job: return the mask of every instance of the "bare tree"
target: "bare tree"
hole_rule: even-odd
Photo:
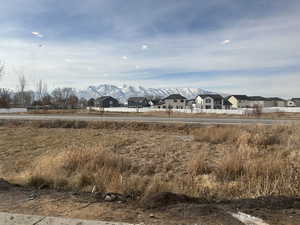
[[[8,89],[2,88],[0,88],[0,108],[9,108],[11,103],[11,93]]]
[[[255,104],[253,107],[253,115],[257,117],[260,117],[262,114],[263,110],[263,106],[259,104]]]
[[[62,89],[62,94],[64,101],[64,105],[67,105],[70,97],[75,95],[75,93],[74,89],[66,87]]]
[[[4,62],[0,61],[0,79],[1,79],[3,75],[4,77],[5,69],[4,71],[5,67]]]
[[[23,72],[21,71],[18,78],[18,90],[20,98],[20,103],[23,107],[25,104],[25,90],[27,83],[27,81]]]
[[[53,90],[52,94],[54,102],[54,104],[58,106],[62,106],[64,107],[68,105],[70,98],[72,99],[70,100],[75,100],[74,95],[75,97],[75,93],[74,89],[70,88],[57,88]],[[77,100],[78,102],[78,99]],[[74,104],[74,101],[73,102]]]
[[[36,91],[35,90],[36,94],[36,100],[41,101],[48,93],[47,83],[41,80],[40,80],[38,81],[37,81],[35,85]]]
[[[169,104],[166,108],[166,112],[170,120],[173,110],[172,112],[173,107],[170,105]]]

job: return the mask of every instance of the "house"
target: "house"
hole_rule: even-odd
[[[229,100],[225,98],[223,104],[223,109],[232,109],[232,103],[228,101]]]
[[[183,96],[179,94],[172,94],[162,100],[162,104],[157,106],[159,107],[157,108],[177,109],[185,109],[187,105],[187,99]]]
[[[87,102],[87,106],[92,107],[96,106],[95,105],[95,99],[94,98],[90,98]]]
[[[248,99],[247,107],[253,108],[257,106],[262,107],[273,107],[273,101],[267,98],[260,96],[249,96]]]
[[[162,100],[159,98],[153,98],[149,99],[149,105],[152,107],[154,107],[162,104]]]
[[[286,105],[288,107],[296,107],[296,103],[295,102],[291,100],[287,100]]]
[[[97,98],[95,101],[95,106],[97,107],[106,108],[115,107],[119,107],[120,105],[117,99],[114,98],[110,96],[104,96]]]
[[[285,107],[286,105],[286,100],[276,97],[270,97],[272,98],[267,98],[272,101],[273,107]]]
[[[187,100],[187,108],[192,109],[196,107],[195,103],[195,99],[189,99],[191,100]]]
[[[150,106],[149,101],[146,97],[130,97],[128,100],[128,107],[131,108],[139,108],[148,107]]]
[[[196,97],[195,102],[197,108],[206,109],[230,109],[232,104],[230,102],[220,95],[216,94],[204,94]]]
[[[300,107],[300,98],[293,98],[290,100],[294,102],[296,107]]]
[[[232,108],[236,109],[239,108],[246,108],[248,104],[248,96],[246,95],[231,95],[226,98],[232,105]]]

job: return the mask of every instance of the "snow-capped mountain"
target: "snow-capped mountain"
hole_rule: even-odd
[[[137,87],[129,86],[124,84],[121,88],[114,85],[103,84],[98,86],[89,86],[86,90],[82,90],[78,91],[78,95],[87,99],[92,98],[97,98],[103,96],[111,96],[117,99],[121,102],[126,102],[129,97],[144,97],[148,96],[159,97],[165,97],[171,94],[180,94],[185,97],[189,99],[195,98],[198,94],[213,93],[204,90],[200,88],[146,88],[141,86]]]

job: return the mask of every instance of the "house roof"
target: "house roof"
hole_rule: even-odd
[[[277,97],[271,97],[267,99],[270,99],[268,100],[277,101],[286,101],[284,99]]]
[[[231,107],[232,103],[227,100],[229,99],[224,99],[224,100],[223,104],[226,105],[230,105]]]
[[[152,100],[148,100],[150,101],[155,105],[159,104],[161,100],[162,99],[150,99]]]
[[[188,102],[195,102],[195,99],[189,99]]]
[[[269,100],[267,98],[260,96],[250,96],[249,95],[248,100],[253,101],[264,101]]]
[[[148,101],[146,97],[130,97],[129,99],[128,97],[128,102],[131,101],[129,102],[134,102],[138,103],[139,102],[143,102],[144,100]]]
[[[98,98],[97,97],[96,101],[101,102],[107,99],[113,99],[118,100],[110,96],[102,96]]]
[[[197,95],[200,96],[202,98],[209,97],[213,98],[215,100],[219,100],[224,99],[221,95],[215,94],[203,94],[201,95]]]
[[[248,96],[246,95],[231,95],[229,96],[228,97],[228,98],[232,97],[232,96],[239,100],[248,100]]]
[[[185,97],[179,94],[172,94],[167,97],[163,99],[165,100],[168,99],[187,99]]]
[[[300,98],[292,98],[291,101],[300,101]]]

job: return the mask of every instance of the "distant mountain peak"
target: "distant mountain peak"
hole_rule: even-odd
[[[180,94],[185,97],[189,99],[194,99],[198,94],[213,93],[204,90],[200,88],[148,88],[140,86],[136,87],[124,84],[120,88],[114,85],[106,84],[102,84],[97,86],[89,86],[86,90],[82,90],[78,91],[78,95],[87,99],[92,98],[97,98],[103,96],[111,96],[117,99],[121,102],[127,102],[128,97],[143,97],[147,96],[160,97],[166,97],[172,94]]]

